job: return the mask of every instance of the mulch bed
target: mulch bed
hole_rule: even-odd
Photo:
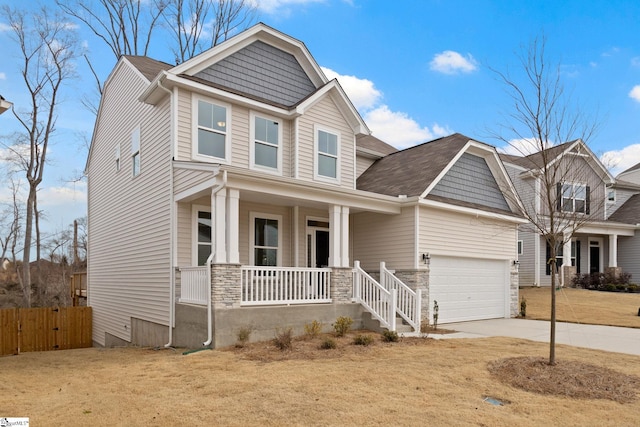
[[[555,365],[549,365],[547,359],[536,357],[516,357],[493,361],[488,364],[489,372],[502,382],[523,390],[540,394],[564,396],[573,398],[588,399],[606,399],[621,403],[630,403],[637,399],[636,393],[640,386],[640,378],[622,373],[603,367],[581,362],[569,360],[556,361]]]

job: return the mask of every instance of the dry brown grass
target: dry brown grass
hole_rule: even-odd
[[[28,416],[34,425],[323,425],[452,425],[457,426],[570,425],[635,426],[640,418],[640,405],[548,395],[528,392],[504,383],[489,373],[487,366],[498,359],[546,355],[547,344],[507,338],[460,340],[404,339],[395,345],[378,341],[367,347],[350,345],[351,336],[339,341],[337,350],[316,350],[320,339],[295,341],[291,352],[276,350],[272,343],[252,344],[242,349],[203,351],[187,355],[171,350],[154,351],[149,349],[85,349],[26,354],[0,358],[0,416]],[[558,360],[573,363],[594,363],[622,373],[640,375],[637,357],[558,345]],[[495,406],[483,401],[486,395],[508,403],[503,406]],[[303,346],[310,354],[294,356]]]
[[[571,288],[561,288],[556,295],[556,308],[557,320],[567,322],[604,325],[640,328],[640,319],[638,312],[640,305],[640,293],[625,293],[605,292]],[[550,288],[540,288],[520,288],[520,299],[525,298],[527,302],[527,319],[550,320]]]

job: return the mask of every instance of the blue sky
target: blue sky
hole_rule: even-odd
[[[502,142],[490,138],[491,131],[497,131],[511,108],[504,86],[490,69],[509,71],[519,79],[519,56],[534,38],[543,34],[547,37],[547,58],[552,63],[561,64],[563,83],[582,110],[599,123],[599,132],[587,143],[596,154],[606,156],[614,174],[640,161],[640,1],[476,1],[275,0],[259,0],[259,20],[304,42],[329,77],[337,77],[376,136],[400,148],[456,132],[507,149]],[[58,123],[58,137],[51,149],[51,160],[40,198],[47,215],[48,230],[59,230],[86,212],[86,183],[67,181],[85,165],[86,150],[80,136],[90,137],[94,117],[80,106],[77,95],[90,90],[92,82],[87,78],[73,82],[73,88],[67,88]],[[24,101],[24,92],[6,30],[0,24],[0,58],[11,58],[0,62],[0,94],[18,106]],[[99,74],[105,78],[116,62],[100,41],[82,27],[76,29],[94,58],[103,58],[95,64]],[[0,138],[15,128],[16,121],[9,112],[0,116]],[[161,44],[150,56],[169,62],[173,59]],[[77,64],[80,75],[87,74],[83,64]],[[3,4],[19,5],[25,2],[11,0]],[[0,189],[0,199],[7,196]]]

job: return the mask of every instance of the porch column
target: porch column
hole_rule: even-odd
[[[563,236],[563,262],[561,270],[562,284],[564,286],[566,286],[568,281],[571,280],[570,274],[571,260],[571,235],[565,233]]]
[[[341,235],[342,237],[341,228],[341,207],[333,204],[329,209],[330,234],[329,239],[330,243],[329,248],[329,267],[340,267],[341,259]]]
[[[617,264],[617,234],[610,234],[609,237],[609,267],[618,267]]]
[[[235,189],[228,189],[227,202],[227,207],[226,211],[227,215],[227,236],[226,236],[228,247],[227,257],[230,264],[239,264],[239,190]]]
[[[214,244],[214,248],[215,254],[213,260],[213,264],[221,264],[227,262],[226,247],[226,190],[222,189],[216,193],[212,192],[211,201],[212,204],[211,209],[213,218],[212,237]]]
[[[341,267],[349,267],[349,207],[342,206],[342,217],[341,230],[342,234],[341,239]]]

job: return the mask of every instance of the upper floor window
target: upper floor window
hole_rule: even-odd
[[[253,136],[251,151],[251,164],[257,168],[271,170],[281,172],[281,154],[282,126],[280,121],[271,118],[267,118],[252,114],[252,126],[251,133]]]
[[[609,188],[607,190],[607,201],[612,203],[616,201],[616,194],[615,189]]]
[[[229,151],[229,109],[226,105],[211,102],[201,99],[196,98],[194,104],[195,115],[197,119],[194,138],[194,157],[203,156],[205,160],[212,158],[228,161]]]
[[[138,127],[132,132],[131,137],[132,165],[132,173],[134,177],[140,174],[140,127]],[[119,166],[119,160],[118,162],[118,168]]]
[[[333,181],[339,180],[339,143],[340,137],[339,133],[317,127],[316,129],[315,154],[316,161],[315,164],[315,178],[326,179]]]
[[[558,188],[562,197],[558,199],[559,206],[563,212],[584,213],[589,214],[589,187],[583,184],[565,183],[562,184],[558,184]]]

